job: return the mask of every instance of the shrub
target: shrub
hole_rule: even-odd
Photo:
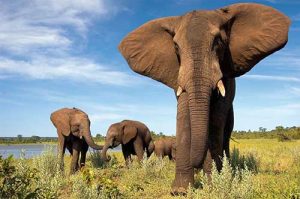
[[[117,198],[121,198],[122,196],[121,192],[118,188],[116,182],[112,181],[109,177],[108,179],[105,175],[95,175],[94,171],[90,169],[85,168],[79,173],[70,177],[70,181],[72,185],[72,198],[79,198],[77,199],[86,198],[93,198],[97,199],[97,198],[101,199],[112,198],[112,199]]]
[[[231,153],[230,160],[230,164],[235,172],[235,170],[243,170],[247,168],[248,170],[253,172],[258,173],[259,166],[259,162],[253,153],[249,153],[246,155],[240,155],[239,149],[238,149],[234,147]]]
[[[63,172],[61,171],[59,159],[55,153],[53,153],[53,149],[54,148],[50,147],[45,149],[45,150],[40,156],[33,158],[32,167],[38,170],[38,171],[37,175],[39,179],[37,182],[37,186],[39,187],[39,191],[38,193],[39,197],[46,198],[56,198],[62,193],[59,193],[60,188],[63,187],[63,186],[66,182]]]
[[[278,133],[278,140],[279,142],[283,142],[292,141],[292,138],[290,136],[286,135],[283,133]]]
[[[88,161],[91,161],[91,163],[94,168],[111,168],[111,167],[113,168],[117,166],[118,165],[118,161],[115,155],[112,155],[110,161],[107,162],[103,160],[100,153],[98,152],[100,151],[92,151],[88,157]]]
[[[1,155],[0,158],[0,198],[37,198],[37,193],[38,189],[31,186],[37,179],[36,174],[36,170],[33,170],[28,167],[27,164],[18,164],[18,166],[13,165],[13,156],[9,156],[8,158],[4,159],[3,160]]]
[[[194,182],[202,185],[202,189],[189,188],[188,193],[188,198],[203,198],[208,199],[212,198],[231,199],[236,199],[238,198],[243,199],[252,198],[254,193],[254,189],[252,181],[253,180],[253,176],[252,172],[247,169],[247,168],[236,171],[233,170],[228,161],[226,157],[223,160],[223,169],[219,173],[214,162],[213,164],[211,178],[209,179],[206,175],[201,172],[199,173],[200,177],[196,178],[196,181],[201,180],[201,182]]]

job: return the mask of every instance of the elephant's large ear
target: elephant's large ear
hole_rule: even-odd
[[[136,127],[128,126],[124,126],[124,131],[122,140],[124,145],[125,144],[126,144],[131,140],[137,135],[137,129]]]
[[[122,41],[119,46],[120,51],[127,61],[132,70],[142,75],[147,76],[160,82],[161,82],[174,89],[177,89],[177,82],[179,66],[179,62],[177,57],[174,43],[173,38],[174,32],[179,22],[180,17],[167,17],[165,18],[153,20],[141,26],[132,32],[127,35]]]
[[[288,39],[288,31],[290,23],[289,18],[277,10],[273,8],[259,4],[249,3],[243,3],[239,4],[236,4],[220,9],[230,16],[230,22],[231,24],[229,46],[234,67],[233,70],[234,76],[239,76],[247,72],[262,59],[285,46]]]
[[[68,112],[64,111],[57,111],[53,113],[52,113],[50,118],[52,122],[57,129],[58,133],[60,133],[64,135],[65,136],[69,136],[71,131],[70,126],[70,117]]]

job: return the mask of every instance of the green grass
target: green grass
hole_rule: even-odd
[[[90,153],[87,159],[87,164],[82,170],[71,176],[68,176],[70,160],[69,156],[65,156],[65,168],[64,173],[60,171],[56,156],[48,149],[44,154],[32,159],[0,159],[0,194],[0,198],[25,198],[31,196],[28,198],[146,198],[184,198],[182,197],[174,197],[170,195],[172,181],[174,178],[175,164],[166,158],[161,161],[152,155],[149,159],[144,158],[142,163],[138,164],[136,160],[126,168],[121,152],[111,154],[112,160],[108,163],[103,162],[98,153]],[[231,160],[223,160],[223,169],[220,173],[213,169],[211,184],[202,171],[195,175],[195,181],[201,188],[196,189],[191,187],[188,191],[187,198],[224,198],[228,199],[235,198],[300,198],[300,141],[284,142],[280,142],[276,139],[241,139],[231,143]]]

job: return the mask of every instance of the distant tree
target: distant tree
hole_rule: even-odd
[[[32,135],[34,136],[31,136],[30,140],[33,142],[35,142],[35,143],[40,141],[42,139],[38,136]]]
[[[18,142],[22,142],[23,138],[24,137],[20,134],[18,135],[17,136],[17,140]]]
[[[97,141],[104,140],[105,137],[98,133],[97,135],[96,133],[96,137],[95,137]]]
[[[157,135],[160,137],[166,137],[163,132],[161,132]]]
[[[277,132],[282,132],[284,129],[284,127],[282,126],[276,126],[275,129]]]
[[[262,127],[259,127],[259,132],[263,132],[263,133],[267,131],[267,129]]]

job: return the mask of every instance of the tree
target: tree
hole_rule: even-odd
[[[95,136],[96,140],[98,140],[99,141],[104,139],[104,135],[103,137],[102,135],[98,133],[97,135],[96,133],[96,138]]]
[[[32,135],[34,136],[31,136],[30,140],[35,143],[40,141],[42,139],[38,136]]]
[[[17,140],[18,142],[22,142],[23,138],[24,137],[20,134],[18,135],[17,136]]]
[[[282,132],[284,129],[284,127],[282,126],[276,126],[275,129],[277,132]]]
[[[263,132],[263,133],[267,131],[267,129],[262,127],[259,127],[259,132]]]

